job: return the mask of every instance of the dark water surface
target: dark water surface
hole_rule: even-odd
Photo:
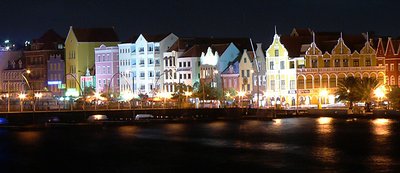
[[[279,119],[274,122],[258,121],[238,121],[228,122],[224,121],[210,122],[152,124],[110,127],[67,127],[49,128],[38,130],[22,130],[0,129],[0,173],[17,172],[223,172],[373,172],[400,172],[400,123],[395,120],[382,119],[368,120],[352,120],[324,118],[294,118],[290,119]]]

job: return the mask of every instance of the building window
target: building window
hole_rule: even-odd
[[[140,72],[140,77],[144,78],[145,77],[145,73],[144,72]]]
[[[390,71],[394,71],[394,64],[390,64]]]
[[[240,71],[242,72],[242,77],[246,77],[244,75],[244,70]]]
[[[274,62],[272,61],[270,61],[270,70],[274,70]]]
[[[343,59],[343,67],[348,67],[349,66],[348,63],[348,59]]]
[[[330,67],[330,60],[328,59],[326,60],[324,60],[324,67]]]
[[[182,79],[182,74],[179,74],[179,79]]]
[[[188,74],[188,79],[191,79],[191,74]]]
[[[182,62],[179,62],[179,67],[182,67]]]
[[[371,60],[372,59],[368,58],[366,60],[366,66],[371,66]]]
[[[353,60],[353,67],[359,67],[359,60]]]
[[[295,80],[290,80],[290,89],[295,89]]]
[[[250,77],[250,70],[246,70],[247,77]]]
[[[140,65],[144,65],[144,63],[145,63],[143,59],[140,60]]]
[[[270,85],[272,86],[270,86],[272,91],[275,91],[275,80],[271,80],[271,81]]]
[[[295,68],[295,64],[294,61],[290,61],[289,63],[289,67],[290,69],[294,69]]]
[[[250,91],[250,84],[247,84],[247,91]]]
[[[139,53],[144,53],[144,47],[140,47],[139,49]]]
[[[281,80],[281,84],[280,89],[282,90],[286,90],[285,81],[286,80]]]
[[[318,64],[318,63],[317,59],[312,59],[311,62],[312,60],[311,65],[312,63],[312,68],[317,68]]]
[[[275,49],[275,57],[278,57],[279,55],[279,49]]]
[[[187,78],[187,74],[183,74],[183,79],[187,79],[186,76]]]
[[[244,63],[247,63],[247,58],[244,58]]]
[[[340,59],[335,59],[335,67],[340,67]]]
[[[191,67],[191,62],[189,61],[190,62],[186,62],[188,63],[188,67]]]
[[[186,62],[183,62],[183,67],[186,67]]]
[[[395,77],[392,75],[390,78],[390,85],[395,85]]]
[[[153,62],[154,64],[153,59],[149,59],[149,64],[153,64]]]
[[[280,61],[280,69],[285,69],[285,62],[284,61]]]
[[[149,77],[154,77],[154,75],[153,71],[149,71]]]
[[[400,71],[400,64],[399,62],[397,67],[398,71]]]

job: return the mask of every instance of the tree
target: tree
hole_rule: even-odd
[[[374,101],[376,97],[375,96],[374,91],[380,87],[381,85],[377,79],[375,78],[364,78],[360,80],[359,90],[361,95],[361,101],[365,102],[365,106],[366,110],[370,110],[370,106],[373,101]]]
[[[396,86],[395,88],[394,86],[388,94],[388,98],[390,102],[391,103],[393,108],[397,110],[400,109],[400,88]]]
[[[205,84],[201,83],[201,84],[196,91],[195,90],[194,96],[200,98],[202,100],[203,98],[207,99],[205,100],[218,100],[222,98],[222,90],[220,88],[212,87],[211,88],[210,84]],[[203,96],[203,88],[204,90],[204,97]]]
[[[353,103],[361,100],[362,98],[362,92],[360,92],[359,87],[360,89],[361,80],[358,78],[356,78],[351,76],[340,80],[338,84],[338,88],[336,92],[336,95],[338,95],[337,101],[348,101],[349,103],[349,109],[352,109]]]

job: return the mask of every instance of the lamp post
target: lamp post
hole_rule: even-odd
[[[20,111],[23,112],[23,102],[26,97],[26,94],[22,93],[20,95],[19,93],[20,105]]]
[[[238,92],[239,100],[239,106],[242,107],[241,98],[243,98],[245,94],[245,92],[244,91],[240,91]]]
[[[328,95],[328,91],[326,89],[322,89],[319,94],[319,98],[318,102],[319,100],[318,108],[321,109],[322,107],[322,103],[325,103],[325,100]],[[324,99],[324,102],[322,102],[322,99]]]
[[[94,95],[95,103],[95,110],[97,110],[97,106],[98,100],[101,96],[100,93],[96,92]]]
[[[35,113],[36,109],[36,98],[38,100],[39,106],[40,104],[40,98],[42,97],[42,93],[35,93],[34,95],[35,99],[34,104],[34,110],[33,110]]]

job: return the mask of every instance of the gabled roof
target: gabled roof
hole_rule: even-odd
[[[159,42],[161,41],[172,33],[166,33],[162,34],[153,35],[149,34],[142,34],[144,38],[145,38],[147,42]]]
[[[52,29],[50,29],[44,33],[40,38],[36,39],[35,39],[31,42],[36,43],[55,43],[53,42],[63,43],[65,40],[66,39],[62,37]]]
[[[118,42],[119,40],[114,28],[75,28],[71,27],[79,43],[80,42]]]
[[[180,57],[200,57],[202,52],[206,52],[208,47],[212,47],[211,48],[213,52],[217,51],[219,55],[223,54],[230,44],[228,43],[226,44],[210,44],[212,45],[207,44],[203,44],[199,45],[199,44],[194,45],[182,54]]]
[[[229,62],[227,66],[223,71],[221,74],[223,75],[224,74],[239,74],[239,57],[236,58],[232,61]],[[231,69],[234,71],[230,71],[230,66],[234,67]]]
[[[197,45],[202,45],[221,44],[234,43],[236,47],[240,50],[246,49],[248,50],[252,50],[251,45],[249,38],[219,38],[199,37],[182,37],[184,38],[179,38],[178,41],[173,44],[168,51],[168,52],[175,51],[179,51],[177,50],[184,51],[190,49],[192,46]]]

